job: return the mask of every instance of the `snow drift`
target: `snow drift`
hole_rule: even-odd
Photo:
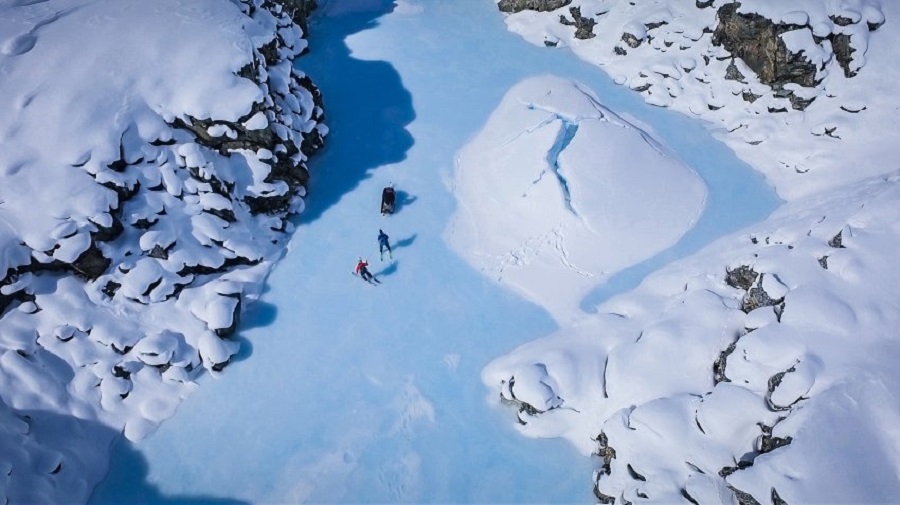
[[[612,274],[649,257],[675,243],[694,223],[703,209],[707,189],[695,173],[645,131],[617,116],[581,85],[552,76],[528,78],[509,91],[479,134],[459,153],[453,191],[461,205],[446,232],[450,245],[476,268],[512,287],[546,308],[559,320],[567,320],[586,292]]]

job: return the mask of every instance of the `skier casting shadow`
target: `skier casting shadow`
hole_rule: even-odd
[[[389,241],[389,237],[383,230],[379,229],[378,241],[379,243],[379,249],[381,261],[383,261],[383,255],[386,249],[389,254],[391,260],[393,259],[391,247]]]
[[[368,268],[368,262],[359,257],[354,274],[360,276],[364,280],[372,284],[380,283],[380,281],[373,275],[369,272]]]

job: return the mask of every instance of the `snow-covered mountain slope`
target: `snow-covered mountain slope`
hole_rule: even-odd
[[[709,122],[742,159],[764,173],[785,200],[894,170],[900,161],[893,132],[900,104],[895,90],[900,74],[896,62],[900,33],[890,23],[900,17],[900,4],[876,0],[776,2],[765,0],[675,2],[666,0],[636,0],[625,3],[608,0],[501,0],[498,7],[508,12],[507,27],[535,44],[569,48],[582,58],[598,65],[619,83],[640,92],[649,103],[668,107]]]
[[[722,137],[746,161],[766,175],[788,202],[765,221],[724,238],[648,277],[637,289],[603,302],[589,314],[570,304],[569,324],[492,362],[482,373],[497,402],[516,406],[521,433],[536,437],[562,437],[598,461],[594,493],[601,502],[785,503],[890,502],[900,493],[897,426],[900,422],[897,326],[900,316],[896,252],[900,242],[899,150],[891,135],[900,96],[894,88],[898,31],[891,26],[897,6],[875,2],[705,2],[691,3],[637,1],[629,3],[561,1],[525,3],[532,8],[547,6],[550,11],[525,10],[506,18],[510,27],[535,43],[569,44],[578,55],[600,64],[621,83],[639,89],[652,102],[728,126]],[[734,12],[757,23],[764,18],[792,28],[778,33],[791,58],[815,62],[811,85],[762,83],[756,70],[714,43]],[[522,264],[512,288],[539,278],[565,279],[564,275]],[[561,311],[556,286],[532,297],[555,314]],[[490,233],[510,223],[496,218],[479,221],[473,234]],[[606,191],[590,184],[571,186],[567,190],[601,198]],[[510,235],[527,236],[542,229],[522,220]],[[853,50],[840,56],[835,46],[845,43]],[[535,204],[553,207],[553,198]],[[518,4],[502,0],[503,9]]]
[[[282,253],[289,230],[288,215],[302,210],[307,156],[320,146],[325,131],[316,89],[291,63],[307,47],[300,28],[287,10],[303,15],[303,2],[289,2],[289,10],[270,0],[108,1],[9,0],[0,3],[0,197],[0,485],[0,503],[82,502],[103,473],[109,445],[118,432],[139,440],[173,413],[200,373],[221,371],[240,347],[231,338],[243,303],[257,298],[264,277]]]

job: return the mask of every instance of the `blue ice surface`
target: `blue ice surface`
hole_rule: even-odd
[[[548,314],[475,272],[448,249],[441,236],[456,204],[446,185],[453,173],[456,152],[475,135],[510,87],[535,74],[554,74],[583,82],[613,111],[630,115],[651,126],[655,136],[702,176],[710,192],[704,217],[675,247],[619,274],[587,298],[585,309],[637,285],[647,274],[721,236],[766,217],[780,201],[762,179],[712,136],[703,124],[671,111],[646,105],[640,97],[565,50],[531,46],[507,30],[492,0],[410,1],[403,5],[421,5],[422,12],[394,11],[392,0],[345,2],[341,14],[331,8],[339,2],[322,2],[311,23],[310,53],[297,63],[322,90],[330,132],[326,148],[312,159],[308,208],[298,218],[289,251],[270,276],[262,299],[247,308],[240,336],[245,351],[221,376],[201,379],[199,388],[153,436],[137,444],[122,442],[114,452],[110,474],[94,493],[91,503],[593,503],[591,475],[598,463],[559,441],[526,439],[515,430],[515,410],[493,406],[479,373],[489,361],[557,328]],[[359,256],[367,257],[381,286],[367,285],[350,274]],[[381,189],[392,182],[399,191],[395,215],[379,215]],[[392,237],[394,260],[379,261],[376,236],[380,227]]]

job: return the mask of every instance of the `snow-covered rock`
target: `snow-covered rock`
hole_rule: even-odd
[[[0,129],[0,385],[1,503],[84,501],[105,468],[105,450],[118,432],[136,440],[152,432],[194,388],[198,373],[222,370],[240,346],[229,338],[238,324],[241,307],[258,296],[263,280],[286,246],[289,213],[303,209],[308,158],[321,144],[325,130],[319,92],[292,61],[306,50],[304,27],[312,2],[256,0],[142,1],[135,0],[7,2],[0,5],[0,115],[5,118]],[[69,425],[84,438],[33,435]]]
[[[900,33],[888,23],[900,15],[897,4],[878,0],[773,2],[763,0],[698,2],[574,0],[545,13],[529,7],[504,16],[509,29],[537,45],[567,46],[649,101],[711,122],[722,139],[753,167],[763,173],[788,202],[765,221],[728,236],[650,276],[633,291],[601,303],[594,314],[569,317],[559,330],[493,361],[481,375],[498,404],[515,399],[518,429],[528,437],[564,437],[586,455],[598,456],[594,495],[603,503],[638,501],[716,503],[884,502],[900,493],[895,427],[900,421],[900,378],[894,365],[899,358],[894,329],[900,321],[895,254],[899,246],[900,150],[892,135],[898,103],[896,54]],[[536,229],[531,221],[504,221],[503,216],[482,216],[471,235],[495,234],[494,222],[502,222],[504,236],[526,235]],[[578,306],[560,302],[556,289],[531,290],[530,298],[554,313]],[[545,275],[524,265],[519,285]],[[580,33],[581,17],[593,20],[591,36]],[[583,185],[581,191],[602,195],[602,188]]]
[[[788,203],[766,221],[715,242],[697,254],[650,275],[639,288],[599,305],[597,313],[492,362],[482,377],[504,400],[511,392],[546,406],[549,390],[560,409],[519,408],[520,431],[529,436],[564,437],[586,454],[606,455],[607,464],[596,473],[596,495],[601,501],[649,499],[666,502],[686,497],[697,502],[767,503],[775,495],[788,502],[849,501],[876,502],[900,490],[895,475],[900,463],[894,451],[893,427],[900,421],[900,411],[894,407],[900,394],[900,378],[894,365],[899,356],[892,328],[900,321],[899,282],[894,256],[900,241],[900,230],[895,224],[900,213],[900,177],[896,174],[855,183]],[[671,281],[672,275],[692,278],[679,286]],[[850,230],[838,244],[834,239],[838,230]],[[748,296],[755,292],[756,303],[748,308]],[[819,258],[829,257],[826,269]]]
[[[573,0],[569,2],[519,2],[519,9],[503,9],[507,26],[533,44],[569,47],[576,55],[602,68],[618,83],[640,92],[648,103],[667,107],[709,121],[724,141],[747,163],[764,173],[783,199],[792,199],[896,169],[899,158],[891,132],[896,119],[895,83],[900,79],[895,50],[900,42],[900,32],[888,27],[889,20],[900,18],[900,4],[878,0],[773,2],[765,0],[675,2],[656,0],[638,0],[624,3],[607,0]],[[882,159],[884,163],[859,165],[859,159]]]

